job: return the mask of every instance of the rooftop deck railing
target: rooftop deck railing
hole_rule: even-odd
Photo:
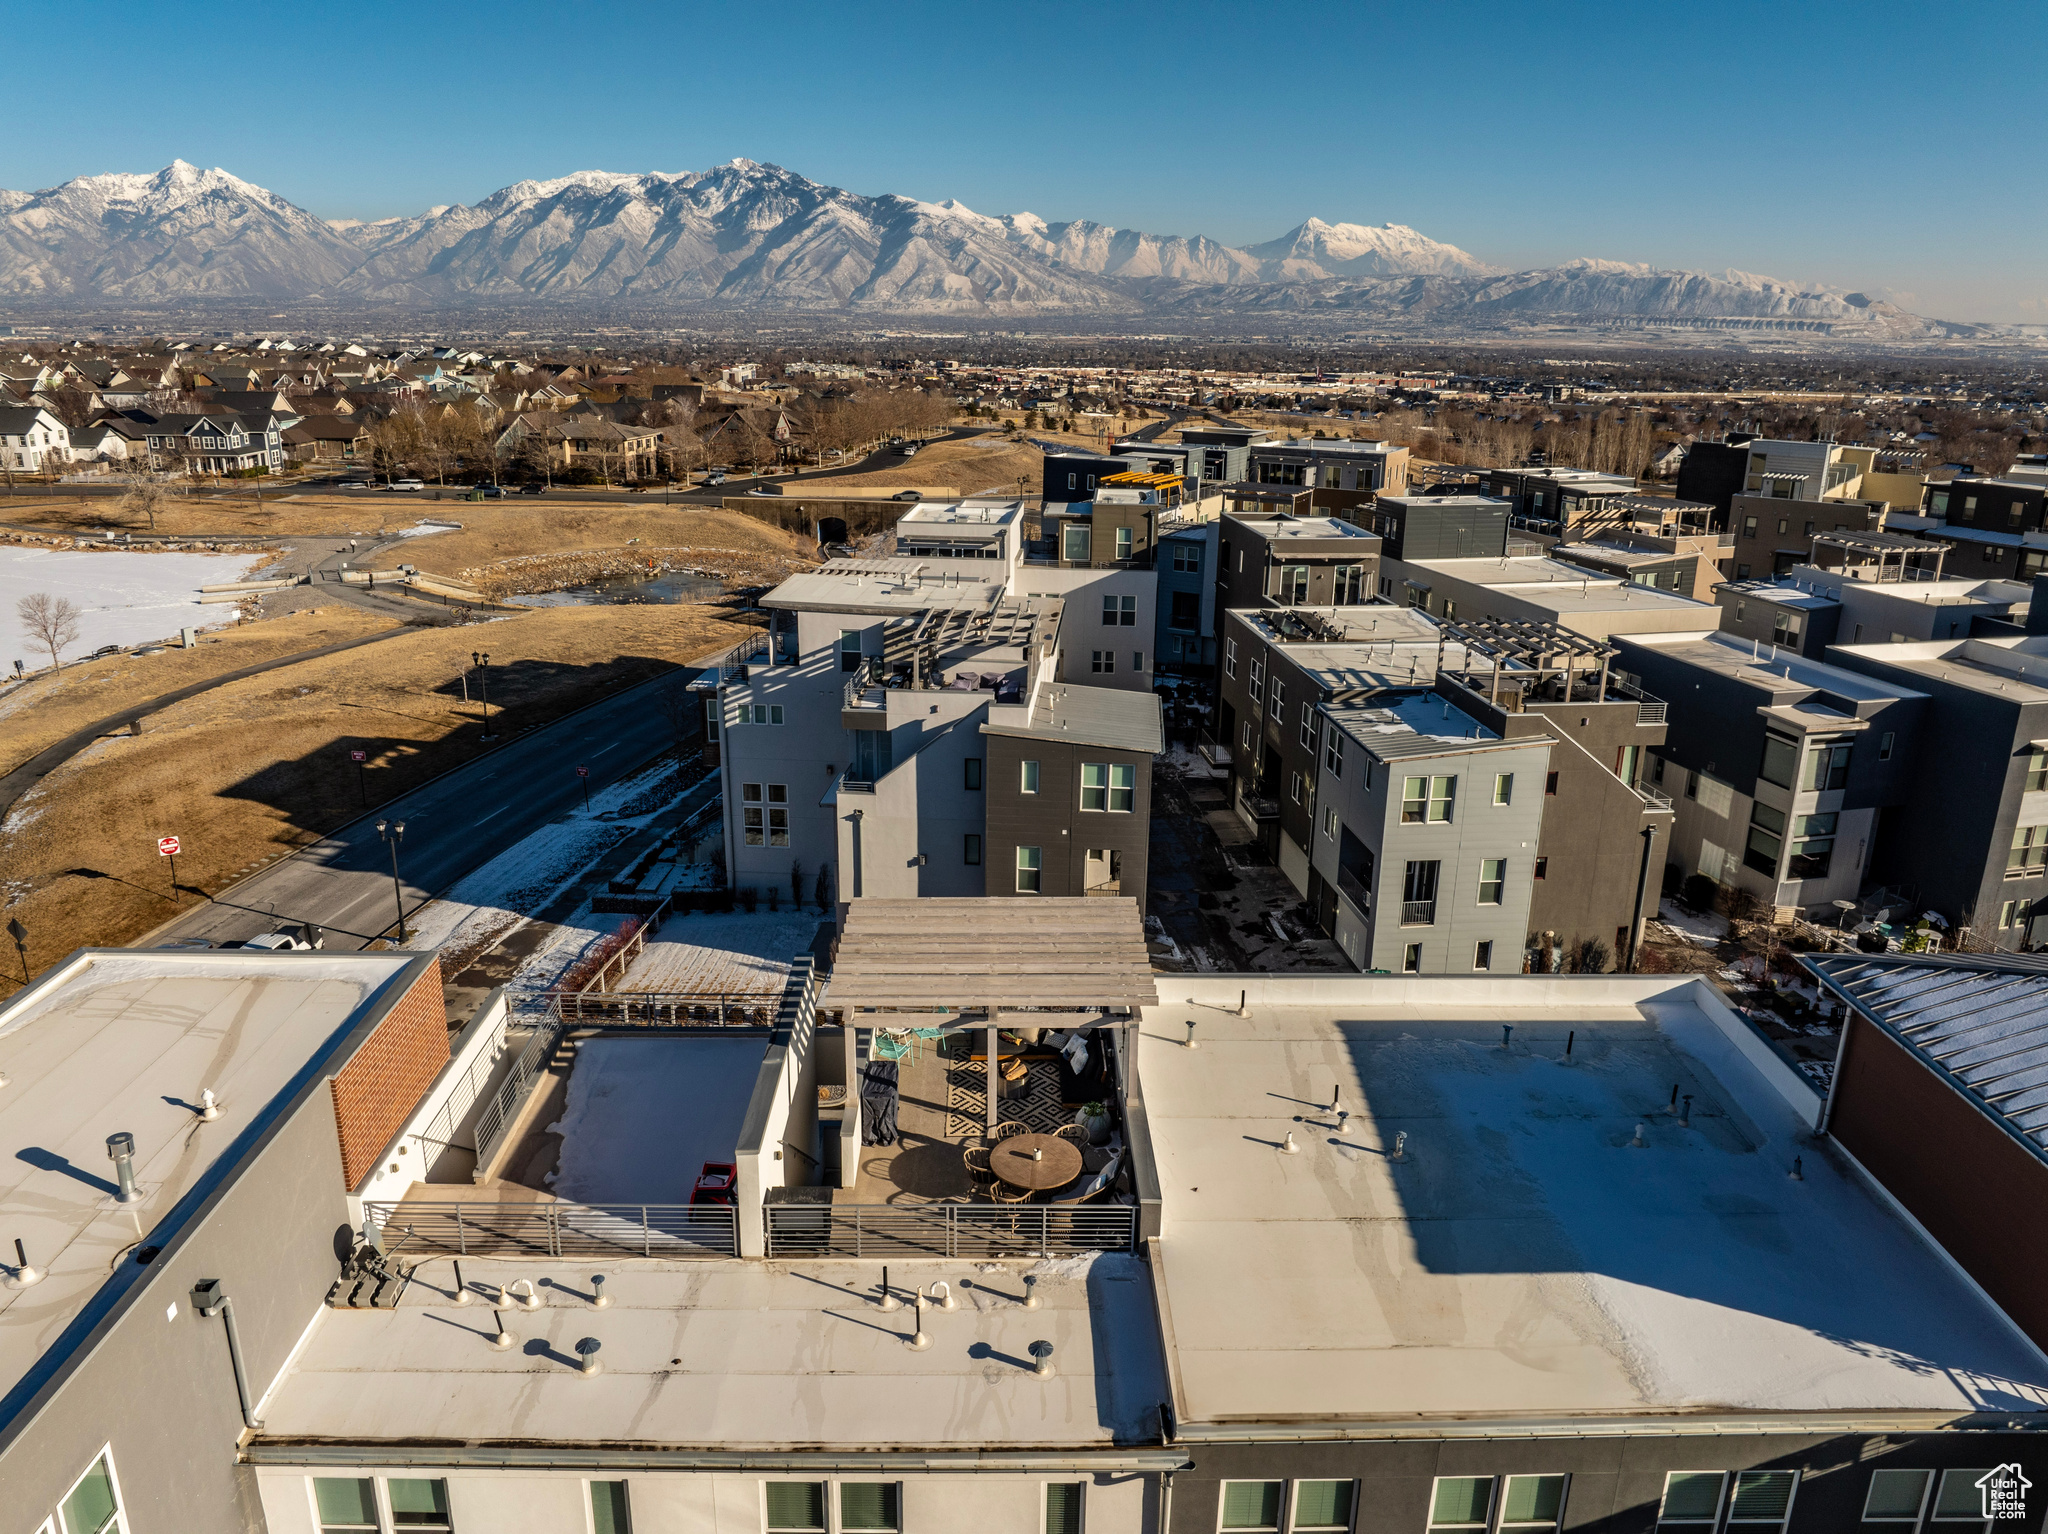
[[[602,1258],[646,1257],[671,1259],[736,1257],[736,1209],[725,1205],[585,1205],[557,1202],[502,1203],[402,1201],[364,1203],[365,1214],[383,1231],[387,1250],[394,1255],[519,1256]]]
[[[961,1203],[894,1205],[794,1203],[769,1205],[765,1210],[768,1258],[990,1258],[1132,1251],[1136,1240],[1138,1208],[1119,1204],[1045,1204],[989,1205]]]

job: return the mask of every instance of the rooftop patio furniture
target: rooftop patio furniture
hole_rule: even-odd
[[[1007,1204],[1017,1204],[1027,1202],[1034,1196],[1030,1189],[1012,1187],[1000,1181],[995,1181],[989,1189],[990,1196],[996,1203]]]
[[[1020,1122],[1012,1121],[1004,1121],[997,1125],[992,1139],[998,1143],[1013,1136],[1031,1133],[1028,1126]]]
[[[1078,1124],[1066,1124],[1053,1131],[1057,1137],[1087,1148],[1091,1143],[1088,1132]]]
[[[1049,1202],[1063,1204],[1084,1202],[1101,1194],[1114,1182],[1121,1164],[1122,1151],[1112,1153],[1102,1168],[1091,1177],[1080,1182],[1073,1188],[1052,1198]]]
[[[968,1146],[963,1151],[963,1163],[973,1185],[978,1190],[986,1190],[996,1181],[989,1159],[988,1148],[980,1146]]]

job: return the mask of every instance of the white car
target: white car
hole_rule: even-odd
[[[416,478],[403,478],[377,487],[378,489],[391,492],[419,492],[425,489],[424,482]]]
[[[276,931],[246,940],[241,946],[248,949],[261,949],[269,951],[311,951],[324,948],[324,936],[317,927],[306,926]]]

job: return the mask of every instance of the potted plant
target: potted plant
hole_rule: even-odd
[[[1074,1122],[1087,1132],[1091,1144],[1101,1145],[1107,1141],[1112,1127],[1112,1121],[1106,1104],[1100,1101],[1083,1104],[1075,1116]]]

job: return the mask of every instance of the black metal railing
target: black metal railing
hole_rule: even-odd
[[[1401,926],[1425,926],[1434,924],[1437,903],[1434,899],[1423,901],[1404,901],[1401,907]]]
[[[725,1205],[584,1205],[568,1203],[364,1202],[364,1213],[383,1231],[387,1251],[393,1254],[443,1252],[461,1256],[491,1256],[715,1258],[737,1256],[735,1209]]]

